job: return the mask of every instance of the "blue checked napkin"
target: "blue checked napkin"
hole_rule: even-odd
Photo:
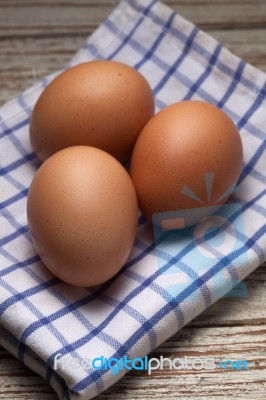
[[[147,78],[155,94],[157,111],[169,104],[184,99],[198,99],[218,105],[235,121],[241,133],[244,149],[244,168],[233,200],[241,205],[241,210],[231,209],[230,220],[233,225],[241,218],[242,228],[236,223],[237,246],[203,270],[192,269],[197,264],[196,249],[193,238],[187,237],[184,245],[179,241],[174,252],[156,245],[152,230],[141,216],[134,249],[126,265],[115,278],[97,288],[75,288],[61,282],[49,273],[40,260],[31,242],[26,220],[26,199],[29,186],[39,164],[31,148],[29,140],[29,122],[33,106],[43,89],[57,74],[49,76],[0,109],[0,207],[1,211],[0,238],[0,320],[1,324],[0,341],[3,346],[52,385],[61,399],[91,399],[114,383],[126,373],[125,369],[116,374],[109,370],[96,370],[82,361],[98,357],[143,357],[181,328],[232,287],[227,282],[241,281],[265,260],[266,238],[265,220],[266,212],[266,100],[266,75],[232,54],[211,37],[161,3],[149,0],[124,0],[98,28],[73,58],[70,65],[98,58],[119,60],[135,67]],[[54,358],[58,355],[80,361],[74,366],[69,362],[54,368]],[[169,291],[170,282],[182,282],[179,291]]]

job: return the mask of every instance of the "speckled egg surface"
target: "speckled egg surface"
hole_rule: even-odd
[[[241,138],[232,120],[220,109],[209,103],[198,101],[183,101],[169,106],[158,113],[147,123],[137,141],[133,152],[131,166],[131,176],[136,189],[141,209],[147,219],[151,221],[154,213],[180,210],[215,204],[216,200],[232,186],[238,179],[242,168],[243,154]],[[211,199],[208,199],[204,179],[205,173],[214,174]],[[186,185],[201,199],[203,204],[192,198],[182,191]],[[225,197],[218,204],[224,203],[229,196]]]
[[[60,149],[75,145],[86,145],[99,148],[111,154],[121,161],[126,161],[130,156],[137,137],[146,123],[154,113],[154,102],[151,89],[145,78],[135,69],[125,64],[114,61],[101,60],[82,63],[65,71],[54,79],[46,88],[38,99],[33,111],[30,127],[30,137],[32,146],[39,159],[43,161]]]
[[[37,172],[32,182],[28,196],[27,211],[29,228],[35,247],[43,262],[52,273],[67,283],[78,286],[94,286],[104,282],[116,274],[125,263],[132,249],[136,233],[138,209],[136,193],[130,177],[125,169],[114,157],[99,149],[86,146],[75,146],[59,151],[43,163]]]

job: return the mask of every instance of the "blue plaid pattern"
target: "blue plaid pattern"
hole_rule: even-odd
[[[28,366],[44,377],[53,387],[61,399],[90,399],[103,391],[121,377],[125,370],[114,376],[110,371],[70,367],[54,369],[53,363],[55,355],[72,356],[79,360],[103,356],[107,358],[127,356],[131,358],[144,356],[182,327],[212,303],[212,280],[242,254],[246,254],[248,261],[236,270],[228,268],[233,277],[242,280],[265,260],[266,238],[265,218],[266,214],[266,137],[265,133],[266,119],[265,107],[266,85],[266,75],[235,56],[209,36],[166,6],[157,1],[124,0],[100,26],[73,58],[68,66],[94,59],[109,59],[122,61],[135,67],[147,78],[154,92],[157,111],[169,104],[184,99],[197,99],[210,102],[220,107],[233,119],[241,133],[244,147],[244,167],[234,199],[243,205],[242,209],[245,222],[245,233],[239,233],[242,245],[201,275],[191,271],[186,264],[186,255],[193,250],[193,244],[189,244],[181,251],[171,255],[156,251],[156,245],[144,218],[140,216],[137,236],[132,253],[127,263],[118,275],[100,287],[94,288],[74,288],[59,281],[43,266],[31,242],[27,226],[26,213],[26,199],[30,183],[39,164],[29,144],[29,124],[32,108],[43,89],[57,74],[49,76],[0,109],[0,219],[0,340],[2,345]],[[188,279],[184,289],[175,296],[170,296],[163,284],[163,279],[177,262],[182,262],[182,272]],[[196,304],[188,301],[197,291],[200,295]],[[221,294],[224,282],[220,278]],[[158,268],[158,253],[160,258],[160,268]],[[238,218],[237,212],[231,218]]]

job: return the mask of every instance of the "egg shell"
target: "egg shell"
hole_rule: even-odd
[[[132,249],[136,233],[138,209],[136,193],[132,182],[128,173],[116,159],[100,149],[84,146],[75,146],[60,151],[52,156],[41,165],[34,178],[29,190],[27,205],[28,224],[34,245],[43,262],[52,273],[65,282],[78,286],[94,286],[102,283],[109,279],[117,273],[125,263]]]
[[[99,148],[111,154],[121,161],[126,161],[130,156],[137,137],[146,123],[154,113],[154,102],[151,89],[145,78],[135,69],[125,64],[114,61],[100,60],[82,63],[67,70],[58,76],[48,85],[39,98],[34,108],[30,125],[30,137],[32,146],[38,158],[43,161],[56,152],[67,147],[77,145],[86,145]]]
[[[157,213],[217,205],[216,200],[230,188],[238,179],[242,168],[243,154],[241,139],[235,125],[225,112],[210,103],[198,101],[182,101],[169,106],[158,113],[146,124],[137,141],[133,152],[131,164],[131,174],[137,193],[141,210],[147,219],[151,222],[153,214]],[[210,202],[208,198],[205,183],[205,173],[214,174],[213,185]],[[186,185],[201,199],[202,203],[181,192]],[[220,205],[227,201],[228,195],[223,200],[219,201]],[[216,208],[210,207],[210,212]]]

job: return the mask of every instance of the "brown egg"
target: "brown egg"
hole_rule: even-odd
[[[33,111],[30,127],[30,137],[32,146],[38,158],[43,161],[59,150],[74,145],[86,145],[96,147],[106,151],[121,161],[126,161],[130,156],[137,138],[142,129],[154,112],[154,102],[151,89],[147,81],[137,70],[123,63],[112,61],[101,60],[82,63],[65,71],[52,81],[43,92],[37,102]]]
[[[75,146],[59,151],[44,162],[37,172],[32,182],[28,196],[27,211],[29,228],[35,247],[43,262],[51,272],[65,282],[78,286],[92,286],[100,284],[112,277],[121,269],[131,252],[136,233],[138,209],[135,189],[128,173],[116,159],[102,150],[86,146]]]
[[[133,152],[131,164],[131,176],[136,189],[141,209],[146,218],[151,221],[154,213],[161,213],[202,207],[202,212],[197,211],[189,223],[177,227],[188,226],[197,222],[204,216],[209,214],[226,201],[230,193],[229,189],[237,182],[242,168],[243,154],[240,136],[232,120],[220,109],[209,103],[197,101],[183,101],[167,107],[154,116],[143,129],[137,141]]]

